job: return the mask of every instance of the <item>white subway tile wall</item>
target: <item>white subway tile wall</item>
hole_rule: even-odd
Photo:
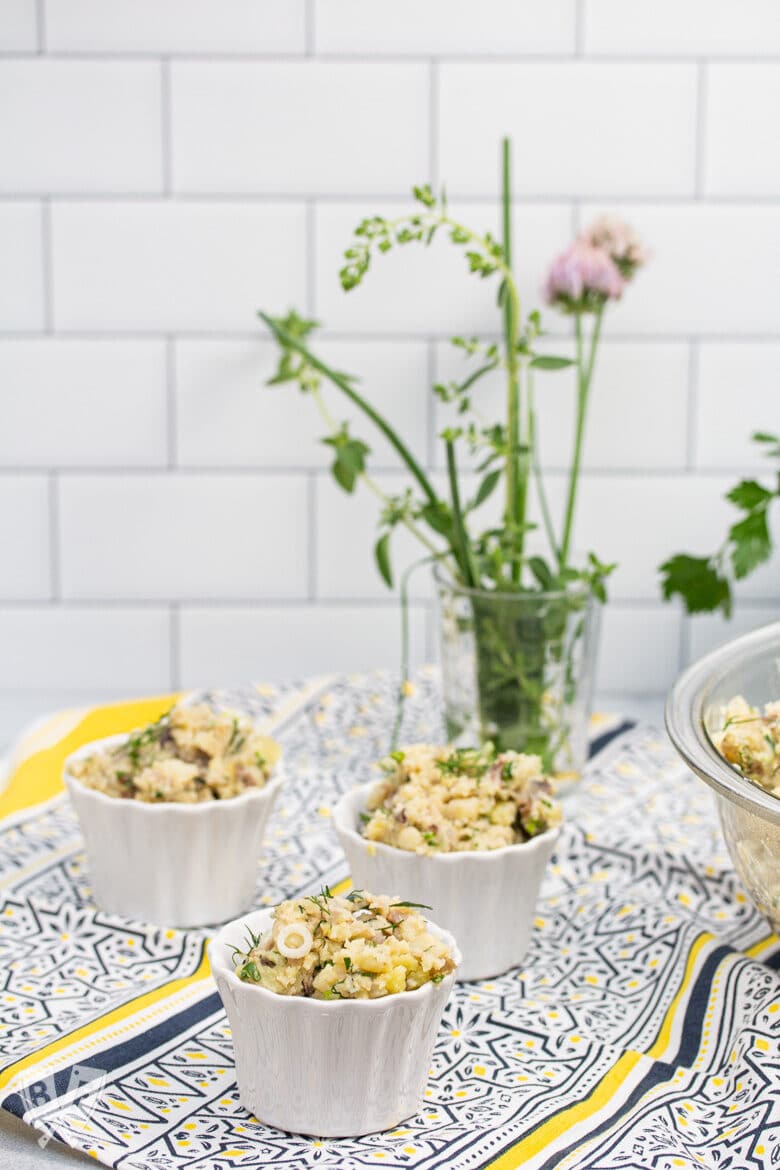
[[[735,621],[686,617],[660,600],[657,565],[674,550],[706,551],[719,542],[731,511],[722,494],[737,475],[761,473],[764,462],[749,434],[778,428],[780,305],[774,282],[780,247],[780,173],[774,132],[780,113],[780,9],[774,0],[690,0],[685,12],[672,0],[427,0],[166,0],[3,0],[0,9],[0,348],[0,743],[22,717],[56,703],[253,677],[266,679],[398,665],[398,601],[379,580],[371,557],[379,504],[363,487],[350,499],[332,484],[316,405],[290,385],[267,387],[276,351],[254,314],[296,307],[323,322],[322,354],[354,374],[440,483],[443,469],[436,436],[448,417],[428,386],[456,375],[463,360],[446,340],[453,334],[497,330],[494,286],[466,277],[461,256],[444,241],[399,250],[375,263],[363,287],[345,296],[337,276],[353,228],[366,214],[403,212],[412,182],[446,183],[454,210],[495,232],[498,140],[507,131],[515,138],[515,252],[525,306],[537,306],[546,264],[596,211],[613,209],[635,223],[653,251],[652,261],[607,323],[591,413],[577,543],[619,563],[603,625],[598,690],[629,702],[661,697],[684,662],[735,633],[778,617],[780,560],[739,586]],[[572,373],[539,373],[536,394],[552,504],[559,509],[572,436]],[[413,660],[435,656],[437,633],[429,571],[411,579]],[[361,425],[379,485],[393,492],[406,486],[393,448]],[[546,312],[548,352],[572,354],[567,320]],[[420,554],[410,536],[392,538],[397,572]],[[488,378],[479,390],[487,416],[501,409],[502,386]],[[355,409],[334,391],[325,404],[336,420],[356,422]]]

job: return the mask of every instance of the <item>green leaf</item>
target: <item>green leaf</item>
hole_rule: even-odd
[[[354,490],[357,477],[354,471],[337,457],[332,466],[332,473],[336,481],[343,490],[351,494]]]
[[[416,200],[428,207],[434,207],[436,202],[433,193],[429,184],[424,184],[423,186],[413,186],[413,195]]]
[[[553,575],[549,567],[544,559],[538,556],[531,556],[528,561],[528,566],[536,579],[543,590],[548,590],[552,584],[553,580]]]
[[[759,443],[770,443],[780,445],[780,436],[765,432],[754,432],[752,436],[752,440]]]
[[[732,526],[728,535],[732,546],[730,551],[732,568],[737,579],[742,579],[770,557],[772,552],[772,541],[768,531],[766,510],[762,509],[748,514],[743,520]]]
[[[710,612],[719,609],[728,617],[731,612],[731,592],[729,583],[709,557],[694,557],[687,554],[677,554],[660,566],[663,597],[668,600],[675,594],[681,597],[688,613]]]
[[[764,507],[773,497],[773,493],[754,480],[743,480],[727,493],[726,498],[736,506],[746,511],[751,511],[757,508]]]
[[[477,508],[489,498],[497,486],[501,478],[502,472],[500,468],[489,472],[482,480],[472,503],[469,507],[469,510]]]
[[[568,358],[549,355],[534,355],[529,364],[531,368],[551,371],[558,370],[570,367],[576,363],[573,360]]]
[[[368,446],[360,440],[354,439],[349,439],[338,447],[339,459],[358,475],[365,470],[365,458],[370,450]]]
[[[420,509],[419,515],[432,529],[441,535],[445,536],[449,536],[451,529],[451,517],[449,509],[440,501],[436,503],[429,503]]]
[[[389,544],[391,535],[388,531],[380,537],[375,546],[374,553],[376,564],[381,576],[389,588],[393,589],[393,577],[390,559],[390,551]]]

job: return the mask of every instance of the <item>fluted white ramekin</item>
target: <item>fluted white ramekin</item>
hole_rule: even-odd
[[[86,847],[93,898],[100,907],[112,913],[160,925],[187,927],[223,922],[245,911],[254,900],[257,867],[264,831],[284,775],[279,764],[266,785],[224,800],[190,804],[171,802],[153,803],[111,796],[87,787],[70,772],[71,761],[126,741],[124,733],[84,745],[65,760],[64,780],[79,820]]]
[[[429,982],[415,991],[401,992],[376,999],[324,1001],[312,998],[281,995],[239,979],[232,962],[233,946],[245,949],[248,927],[256,934],[271,928],[272,909],[256,911],[225,926],[207,947],[211,969],[230,1022],[241,1102],[260,1122],[289,1132],[319,1137],[353,1137],[390,1129],[417,1112],[422,1104],[430,1060],[443,1011],[455,981],[453,972],[437,984]],[[429,922],[430,929],[448,945],[456,962],[461,958],[456,943],[448,933]]]
[[[561,832],[553,828],[523,843],[490,850],[423,855],[366,839],[359,833],[360,813],[366,811],[368,796],[379,783],[373,781],[345,793],[334,809],[334,825],[349,864],[353,883],[358,889],[379,890],[430,905],[432,917],[456,937],[463,956],[456,976],[461,981],[495,977],[523,962],[529,945],[536,904],[545,869]]]

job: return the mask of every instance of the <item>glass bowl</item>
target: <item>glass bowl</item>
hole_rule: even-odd
[[[665,710],[666,728],[676,749],[691,769],[713,789],[728,852],[757,909],[767,918],[775,931],[780,929],[780,799],[744,777],[720,755],[709,736],[723,727],[723,710],[728,701],[738,694],[760,709],[769,701],[780,699],[780,621],[736,639],[696,662],[681,676],[668,697]]]

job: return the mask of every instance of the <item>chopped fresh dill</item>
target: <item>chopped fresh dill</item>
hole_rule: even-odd
[[[240,732],[239,718],[235,716],[233,717],[231,734],[226,747],[226,754],[236,754],[246,741],[246,736]]]

